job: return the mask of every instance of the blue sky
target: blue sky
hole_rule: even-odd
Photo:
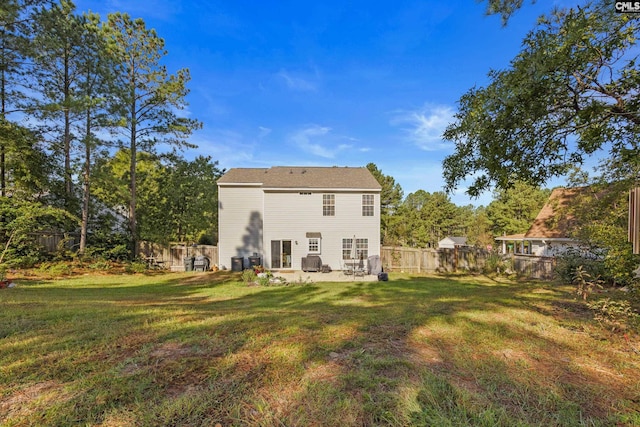
[[[363,166],[372,161],[387,175],[393,176],[407,194],[422,189],[429,192],[442,191],[441,162],[454,148],[439,137],[455,112],[457,101],[470,87],[487,85],[489,69],[504,69],[520,49],[521,40],[535,24],[537,17],[551,9],[551,1],[526,4],[504,28],[498,16],[484,16],[484,4],[473,0],[447,1],[343,1],[327,0],[320,2],[283,1],[109,0],[77,0],[78,11],[91,10],[105,16],[114,11],[126,12],[134,18],[140,17],[165,40],[168,53],[164,62],[172,72],[187,67],[191,73],[188,115],[203,121],[203,129],[196,132],[190,140],[200,148],[184,152],[187,159],[199,154],[212,156],[222,168],[243,167],[269,167],[274,165]],[[457,204],[489,204],[490,192],[478,199],[468,199],[463,186],[450,198]]]

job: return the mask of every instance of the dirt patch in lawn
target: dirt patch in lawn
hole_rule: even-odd
[[[70,400],[73,396],[73,394],[64,390],[64,386],[60,383],[55,381],[46,381],[28,385],[23,387],[0,399],[0,421],[7,420],[14,420],[29,416],[38,412],[49,406],[54,402],[57,403]]]

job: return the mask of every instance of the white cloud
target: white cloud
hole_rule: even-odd
[[[354,147],[350,144],[346,144],[340,141],[353,139],[351,138],[333,134],[331,128],[317,125],[310,125],[293,133],[289,138],[290,142],[297,147],[313,155],[329,159],[333,159],[340,153],[348,150]]]
[[[454,110],[448,106],[425,104],[422,108],[411,111],[398,111],[391,121],[391,125],[401,127],[406,133],[409,141],[425,151],[433,151],[449,149],[451,146],[443,141],[442,135],[447,126],[453,121]]]
[[[252,163],[254,159],[253,154],[256,148],[256,143],[239,132],[227,129],[212,129],[205,132],[203,131],[198,132],[190,138],[190,142],[195,144],[199,147],[188,154],[193,155],[197,154],[204,155],[210,155],[215,160],[219,161],[222,167],[235,167],[248,165]]]
[[[283,80],[289,89],[296,91],[307,92],[312,91],[316,91],[316,85],[310,81],[301,77],[295,76],[285,70],[281,70],[275,75],[279,78]]]
[[[272,129],[266,127],[260,126],[258,126],[258,132],[259,130],[258,139],[261,139],[269,135],[272,131]]]

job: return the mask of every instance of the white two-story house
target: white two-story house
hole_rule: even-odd
[[[232,268],[232,258],[242,258],[244,269],[248,266],[249,259],[259,257],[262,265],[269,269],[283,269],[302,270],[302,258],[311,255],[318,255],[324,264],[335,270],[345,269],[345,262],[356,259],[366,259],[370,256],[380,254],[380,195],[381,187],[369,170],[363,167],[273,167],[269,168],[232,168],[218,180],[219,216],[219,268]]]

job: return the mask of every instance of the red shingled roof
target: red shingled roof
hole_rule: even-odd
[[[569,207],[574,204],[577,197],[588,189],[586,187],[580,187],[576,188],[557,188],[553,190],[548,200],[535,219],[524,237],[527,238],[570,238],[570,232],[575,225],[575,218],[570,211]]]

